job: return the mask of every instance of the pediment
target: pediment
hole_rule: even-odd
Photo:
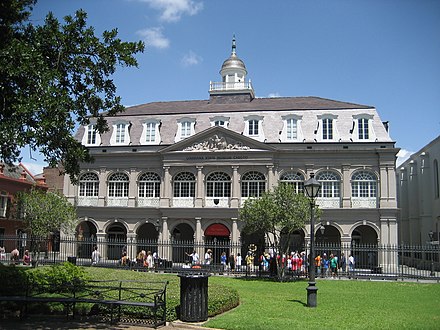
[[[225,128],[216,126],[210,128],[184,140],[174,144],[161,150],[161,152],[171,152],[175,151],[188,152],[214,152],[237,151],[260,150],[273,150],[273,148],[265,144],[248,137],[247,137]]]

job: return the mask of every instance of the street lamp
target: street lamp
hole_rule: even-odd
[[[314,178],[314,173],[310,173],[310,177],[304,184],[304,188],[306,193],[310,200],[311,217],[310,228],[310,256],[309,260],[310,260],[309,280],[307,290],[307,307],[317,307],[317,289],[315,279],[315,248],[314,225],[314,214],[315,200],[322,185]]]
[[[433,238],[434,234],[432,230],[428,233],[428,235],[430,239],[431,249],[430,253],[431,257],[431,271],[430,276],[434,276],[435,275],[434,268],[433,251]]]

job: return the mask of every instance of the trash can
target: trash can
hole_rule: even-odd
[[[78,259],[74,256],[69,256],[67,259],[67,261],[74,265],[76,265],[76,259]]]
[[[208,279],[210,274],[199,272],[190,272],[186,273],[181,273],[177,275],[180,277],[180,320],[186,322],[197,322],[206,321],[208,318]]]

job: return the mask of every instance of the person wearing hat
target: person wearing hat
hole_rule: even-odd
[[[210,265],[212,260],[212,250],[210,249],[208,249],[205,254],[205,258],[204,256],[205,261],[205,265]]]

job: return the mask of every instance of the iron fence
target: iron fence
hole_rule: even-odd
[[[71,261],[78,265],[87,266],[92,265],[91,256],[96,246],[101,258],[96,266],[109,267],[124,267],[155,271],[178,272],[186,268],[201,267],[217,273],[241,274],[251,276],[259,276],[274,275],[277,271],[277,264],[284,269],[286,276],[306,277],[310,264],[308,256],[310,246],[304,246],[296,251],[287,251],[277,254],[275,248],[268,246],[251,246],[227,241],[211,241],[207,242],[143,240],[132,238],[122,240],[101,238],[83,239],[79,240],[75,237],[59,236],[44,239],[20,235],[22,236],[0,236],[0,246],[6,251],[0,255],[1,264],[11,263],[11,250],[18,249],[21,258],[26,250],[29,250],[33,261],[39,264],[54,264],[66,261]],[[416,246],[402,245],[354,244],[319,244],[315,245],[316,255],[329,258],[332,254],[338,258],[337,276],[380,278],[407,278],[440,280],[440,245],[424,245]],[[141,251],[149,252],[153,255],[154,265],[148,269],[139,260]],[[331,276],[331,271],[325,272],[317,266],[317,276]],[[191,254],[195,251],[199,256],[198,262],[193,265]],[[211,253],[211,262],[206,265],[205,254],[209,249]],[[349,267],[349,256],[354,257],[354,268]],[[292,255],[297,255],[300,264],[293,262]],[[221,254],[226,254],[226,263],[221,262]],[[127,262],[121,262],[124,252],[127,256]],[[344,255],[347,263],[341,264]]]

